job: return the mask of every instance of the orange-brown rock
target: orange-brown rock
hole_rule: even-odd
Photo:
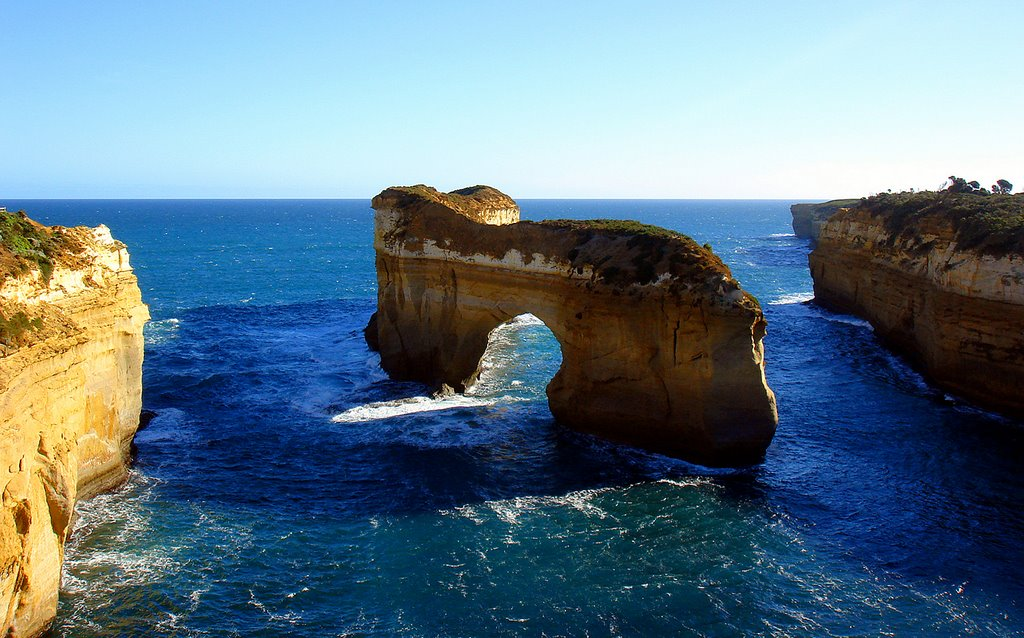
[[[491,330],[520,314],[531,313],[547,324],[561,346],[563,364],[546,389],[551,410],[558,421],[571,427],[708,465],[741,466],[761,461],[777,425],[775,399],[765,380],[762,340],[766,324],[757,300],[742,290],[721,260],[686,236],[643,224],[605,220],[520,222],[514,201],[493,188],[480,186],[444,194],[423,186],[387,189],[373,199],[379,308],[367,331],[368,341],[380,350],[382,366],[391,376],[464,390],[475,381]]]
[[[824,224],[831,215],[844,208],[854,206],[861,200],[855,199],[840,199],[819,203],[809,203],[795,204],[791,206],[792,226],[797,237],[804,238],[816,242],[821,229]]]
[[[0,288],[0,314],[3,320],[0,342],[0,474],[3,488],[0,515],[0,606],[6,635],[31,636],[43,632],[55,616],[65,541],[71,531],[75,501],[114,486],[126,479],[132,437],[138,425],[141,403],[142,327],[148,317],[124,245],[113,240],[105,227],[50,230],[25,224],[39,236],[13,243],[19,253],[8,250],[0,255],[5,277]],[[60,238],[61,254],[46,254],[39,246],[39,238]]]
[[[869,319],[883,343],[904,355],[933,382],[980,405],[1019,416],[1024,415],[1024,258],[1013,246],[1013,236],[1000,237],[997,224],[988,229],[981,225],[995,218],[984,208],[989,201],[1012,207],[1013,198],[925,193],[878,196],[862,206],[836,213],[823,226],[810,260],[816,302]],[[963,212],[976,209],[984,214],[971,218]],[[900,204],[886,208],[883,204],[891,200]]]

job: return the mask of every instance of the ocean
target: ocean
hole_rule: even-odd
[[[128,248],[153,319],[146,329],[143,405],[158,414],[137,437],[137,461],[127,485],[78,505],[77,526],[68,546],[55,636],[68,636],[1006,636],[1024,633],[1023,424],[980,411],[928,385],[900,359],[885,351],[866,322],[813,306],[807,241],[792,236],[788,201],[524,200],[523,218],[630,218],[674,229],[711,244],[767,314],[767,379],[778,396],[780,427],[762,465],[744,470],[711,470],[565,430],[550,417],[543,389],[560,364],[559,345],[541,321],[523,316],[494,332],[481,381],[469,395],[431,400],[422,385],[389,381],[363,340],[362,329],[376,306],[371,211],[367,200],[5,201],[47,224],[106,225]]]

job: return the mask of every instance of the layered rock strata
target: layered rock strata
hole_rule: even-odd
[[[3,488],[0,516],[0,607],[7,636],[33,636],[45,631],[56,612],[65,542],[71,530],[75,501],[115,486],[126,478],[131,440],[139,422],[141,399],[142,329],[148,316],[124,245],[112,239],[107,228],[46,229],[33,225],[40,238],[59,237],[63,253],[45,256],[37,247],[39,238],[17,239],[11,244],[18,252],[37,257],[41,267],[18,267],[18,258],[9,250],[5,253],[7,272],[0,290],[0,312],[4,328],[0,336],[0,464]]]
[[[860,201],[856,199],[842,199],[819,203],[813,203],[795,204],[791,206],[792,226],[797,237],[808,239],[816,242],[822,227],[829,217],[841,209],[854,206]]]
[[[550,407],[557,421],[574,428],[711,466],[743,466],[761,461],[777,424],[775,399],[765,380],[762,338],[767,327],[757,300],[743,291],[720,259],[685,236],[633,222],[560,220],[544,222],[518,221],[518,208],[512,199],[490,187],[475,187],[446,194],[427,187],[389,188],[373,199],[379,309],[367,329],[368,341],[380,351],[382,366],[393,377],[464,390],[475,381],[491,330],[520,314],[531,313],[547,324],[561,346],[563,364],[546,389]]]
[[[883,342],[906,357],[937,385],[985,407],[1024,417],[1024,257],[1019,250],[965,248],[964,233],[953,226],[957,216],[909,210],[906,203],[897,211],[859,207],[837,213],[824,224],[810,260],[816,302],[867,318]]]

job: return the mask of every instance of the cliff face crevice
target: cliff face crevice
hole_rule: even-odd
[[[138,425],[141,403],[142,330],[148,315],[124,246],[113,240],[105,227],[60,229],[69,252],[53,256],[49,278],[37,268],[9,271],[0,290],[0,309],[7,327],[0,345],[0,474],[4,478],[0,516],[0,613],[4,614],[4,627],[11,635],[28,636],[42,632],[55,616],[65,542],[71,531],[75,501],[116,486],[127,478],[131,440]]]
[[[981,406],[1024,417],[1024,286],[1024,259],[1020,253],[988,254],[981,251],[962,248],[952,222],[937,215],[922,215],[912,229],[894,230],[883,215],[858,208],[834,214],[823,227],[810,260],[816,302],[869,319],[883,343],[909,358],[932,382]]]
[[[589,221],[520,222],[514,201],[494,189],[482,186],[442,195],[425,187],[389,188],[373,199],[379,309],[368,327],[368,342],[379,349],[383,368],[393,377],[464,390],[475,381],[491,330],[520,314],[532,313],[547,325],[562,347],[562,365],[546,390],[555,419],[571,427],[709,465],[736,466],[759,462],[772,438],[777,421],[774,396],[765,381],[762,339],[766,325],[757,301],[741,289],[721,260],[685,236],[629,222]]]

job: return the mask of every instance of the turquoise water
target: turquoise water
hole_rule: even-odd
[[[1020,509],[1022,425],[974,409],[934,389],[880,346],[866,323],[803,303],[811,298],[806,242],[790,235],[788,201],[524,201],[524,217],[628,217],[676,229],[710,244],[762,303],[769,321],[767,378],[779,398],[780,427],[763,465],[743,471],[711,471],[564,430],[551,420],[543,388],[560,364],[557,344],[543,324],[526,316],[496,331],[482,382],[470,396],[430,401],[420,385],[388,381],[360,333],[375,304],[371,212],[366,201],[176,201],[6,201],[51,224],[107,224],[130,251],[153,320],[147,328],[143,403],[159,415],[137,438],[138,462],[124,488],[79,505],[78,526],[68,548],[56,635],[377,636],[736,636],[1016,635],[1024,631],[1024,516]]]

